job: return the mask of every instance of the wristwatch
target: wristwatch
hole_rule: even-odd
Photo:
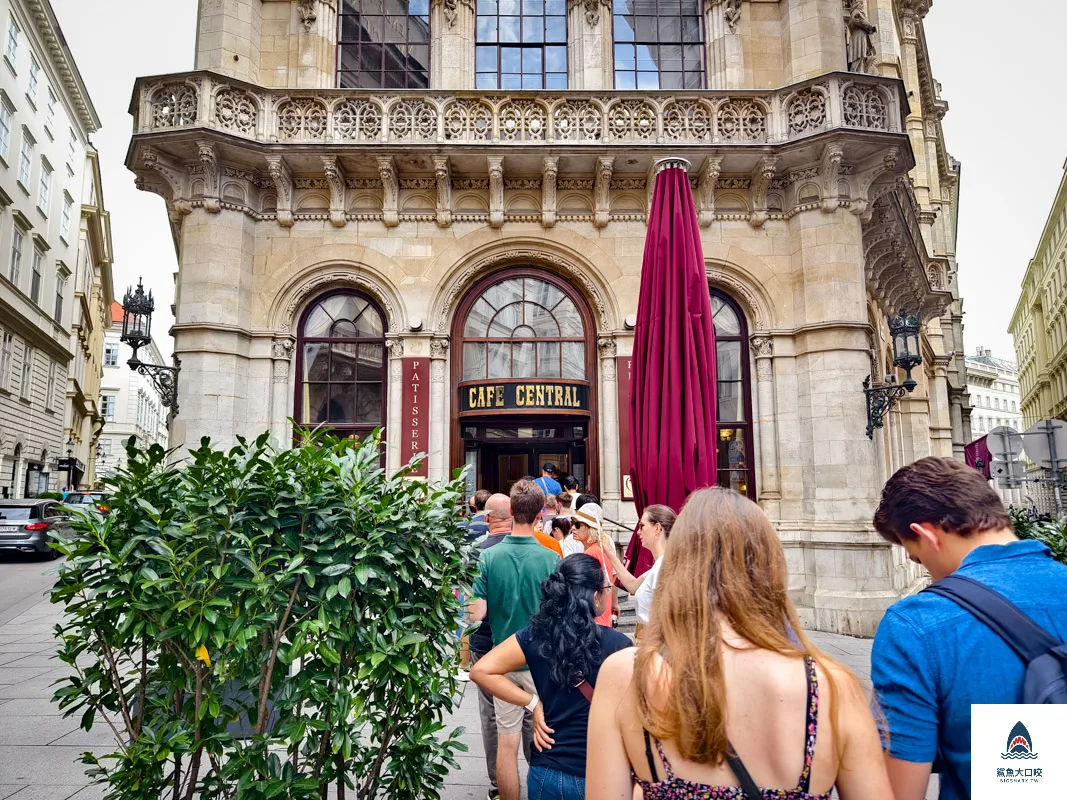
[[[528,711],[533,712],[540,701],[538,695],[534,694],[531,700],[525,707]]]

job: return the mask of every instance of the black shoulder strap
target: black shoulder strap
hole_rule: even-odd
[[[647,758],[651,777],[651,782],[655,783],[658,782],[657,773],[655,762],[652,752],[651,739],[647,729],[643,731],[644,735],[646,758]]]
[[[728,742],[728,752],[726,758],[727,762],[740,783],[744,794],[745,800],[763,800],[763,794],[738,756],[732,745]]]
[[[1061,644],[1001,594],[979,582],[965,576],[951,575],[927,587],[924,591],[945,597],[966,610],[996,634],[1027,664]]]

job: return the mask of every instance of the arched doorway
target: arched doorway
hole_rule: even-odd
[[[470,290],[459,305],[452,324],[452,467],[470,466],[468,487],[507,492],[516,480],[526,475],[538,476],[543,463],[554,463],[562,475],[573,475],[582,487],[597,493],[599,486],[598,464],[595,320],[582,294],[555,273],[531,267],[512,267],[485,277]]]

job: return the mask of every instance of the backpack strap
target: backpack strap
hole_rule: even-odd
[[[587,680],[583,680],[576,687],[590,704],[592,703],[594,690]]]
[[[923,591],[947,598],[966,610],[998,636],[1027,664],[1061,644],[1004,596],[974,579],[959,575],[951,575],[932,584]]]
[[[728,749],[726,757],[727,762],[737,778],[741,786],[745,800],[763,800],[763,794],[737,754],[731,743],[728,742]]]

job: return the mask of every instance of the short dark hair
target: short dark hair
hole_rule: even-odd
[[[551,523],[551,528],[560,530],[564,537],[570,533],[572,523],[570,518],[566,517],[555,517]]]
[[[597,503],[598,501],[597,497],[592,494],[584,493],[586,494],[581,494],[576,497],[573,504],[573,510],[576,512],[584,505],[588,503]]]
[[[551,475],[556,475],[557,471],[556,465],[550,462],[548,462],[542,465],[542,472],[547,473]]]
[[[880,503],[874,515],[873,524],[881,536],[891,543],[899,544],[918,537],[909,527],[915,523],[935,524],[948,532],[965,537],[986,531],[1011,527],[1011,520],[1001,500],[980,472],[954,459],[934,457],[927,457],[901,468],[887,481],[882,491]]]
[[[486,502],[492,493],[484,489],[479,489],[473,496],[472,500],[476,511],[480,512],[485,510]]]
[[[563,488],[568,492],[572,491],[576,491],[578,488],[578,482],[576,478],[569,475],[563,479],[562,484]]]
[[[513,518],[516,524],[523,525],[533,524],[544,507],[544,493],[535,482],[523,479],[516,482],[512,487],[510,493],[510,498]]]

